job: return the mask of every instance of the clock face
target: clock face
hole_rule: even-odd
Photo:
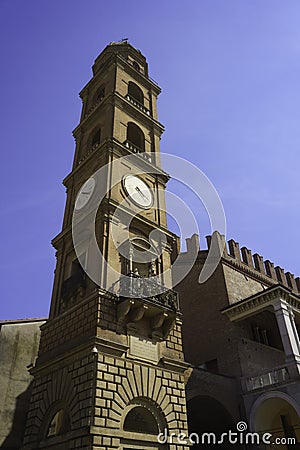
[[[123,185],[125,190],[131,201],[142,208],[147,209],[151,207],[153,203],[153,195],[150,189],[146,183],[140,178],[136,176],[132,175],[128,175],[123,178]]]
[[[83,208],[88,202],[92,195],[95,187],[95,179],[93,178],[89,178],[83,185],[80,190],[77,196],[75,204],[75,209],[79,210]]]

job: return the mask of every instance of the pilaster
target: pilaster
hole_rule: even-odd
[[[299,338],[294,321],[294,315],[292,309],[288,303],[282,300],[275,301],[273,305],[281,337],[286,357],[286,363],[296,363],[295,369],[300,376],[300,353],[299,351],[300,347]]]

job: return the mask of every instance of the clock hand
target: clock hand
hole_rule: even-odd
[[[144,193],[142,192],[138,186],[135,187],[137,188],[135,188],[140,195],[147,200],[148,200]]]

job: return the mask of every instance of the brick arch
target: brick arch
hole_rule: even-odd
[[[46,412],[41,422],[41,425],[39,430],[39,434],[38,436],[39,440],[44,439],[46,438],[47,432],[51,421],[55,415],[58,411],[62,410],[66,411],[70,421],[70,427],[72,430],[72,422],[71,417],[70,410],[68,406],[65,401],[59,400],[51,404],[51,405]]]
[[[212,374],[202,370],[194,369],[190,372],[190,376],[186,388],[186,397],[187,403],[195,397],[210,397],[220,403],[228,412],[235,422],[241,421],[240,411],[238,405],[238,401],[233,401],[235,389],[235,381],[232,379]]]
[[[218,392],[218,387],[215,387],[215,393],[211,392],[212,391],[208,392],[201,385],[197,388],[192,390],[188,390],[186,398],[188,403],[192,400],[197,397],[202,397],[211,398],[213,402],[214,401],[218,402],[222,407],[223,408],[228,411],[228,412],[234,421],[238,421],[240,418],[236,413],[234,406],[236,405],[230,403],[226,397],[226,395],[221,396],[223,394]]]
[[[276,399],[280,399],[284,401],[288,404],[295,410],[299,417],[300,417],[300,407],[297,401],[290,395],[284,392],[275,390],[273,391],[267,392],[261,395],[257,398],[256,399],[251,408],[250,415],[249,420],[250,418],[250,429],[254,431],[255,429],[255,417],[256,415],[263,403],[269,400]]]
[[[159,422],[161,427],[164,422],[166,428],[171,429],[169,430],[176,428],[177,424],[176,420],[174,418],[174,406],[171,400],[171,395],[167,393],[167,387],[165,383],[167,380],[157,377],[157,372],[155,368],[144,366],[134,366],[132,370],[128,371],[126,378],[122,379],[122,383],[118,385],[112,404],[110,412],[110,417],[115,423],[116,428],[120,428],[125,418],[125,412],[129,410],[130,406],[139,401],[143,401],[153,408],[156,408],[163,419]]]
[[[68,368],[64,368],[58,370],[47,376],[48,381],[44,388],[44,393],[39,405],[39,412],[36,416],[38,422],[37,423],[39,430],[38,434],[41,439],[51,415],[61,407],[66,408],[70,416],[71,428],[80,420],[80,403],[78,400],[77,392],[72,379],[68,372]]]
[[[158,433],[166,428],[167,428],[167,422],[164,414],[160,406],[154,401],[150,398],[146,397],[139,397],[131,400],[128,405],[124,409],[121,418],[120,424],[123,431],[124,427],[124,423],[129,413],[137,407],[142,407],[149,411],[152,415],[156,422],[158,429]]]
[[[217,399],[210,395],[196,395],[189,399],[187,404],[189,431],[191,433],[196,433],[199,437],[204,433],[208,433],[212,432],[219,436],[223,433],[231,430],[235,430],[235,422],[232,416],[226,407]],[[227,447],[221,447],[226,449]]]

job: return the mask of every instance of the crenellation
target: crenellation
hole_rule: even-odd
[[[276,276],[279,283],[285,285],[283,286],[289,287],[289,285],[288,285],[284,270],[281,267],[277,266],[276,265],[275,270]]]
[[[268,278],[271,283],[277,284],[279,283],[292,290],[295,292],[300,292],[300,278],[294,278],[294,275],[289,272],[285,273],[283,269],[279,266],[274,267],[274,263],[269,260],[265,260],[262,256],[257,253],[252,255],[252,251],[244,246],[240,250],[239,243],[231,239],[228,242],[228,252],[226,249],[225,237],[214,231],[216,235],[219,243],[225,244],[223,255],[223,259],[234,262],[235,266],[238,266],[249,274],[253,273],[253,276],[258,276],[258,274],[262,276],[261,281]],[[211,245],[212,235],[206,236],[207,248],[209,250]],[[206,250],[202,250],[200,254],[208,251]]]
[[[270,262],[269,260],[265,260],[264,262],[267,276],[268,276],[274,280],[275,281],[277,281],[276,272],[275,273],[274,263]]]
[[[263,258],[262,256],[256,253],[253,255],[254,269],[260,272],[261,274],[265,274],[265,268]]]
[[[231,239],[228,241],[229,255],[234,258],[239,262],[241,262],[241,255],[240,250],[239,243],[235,241],[232,239]]]
[[[214,231],[212,235],[208,235],[204,238],[206,238],[207,246],[207,248],[209,251],[212,244],[212,240],[214,239],[214,245],[217,244],[218,251],[224,256],[226,257],[229,254],[227,250],[226,245],[225,236],[216,231]]]
[[[298,288],[293,274],[289,272],[286,272],[285,275],[287,281],[288,287],[294,291],[298,291]]]
[[[208,251],[210,249],[212,236],[210,235],[208,235],[204,238],[206,238],[207,247]]]
[[[249,267],[254,268],[252,254],[251,250],[245,247],[242,247],[241,250],[242,262],[243,262],[249,266]]]
[[[198,235],[194,233],[190,238],[186,238],[186,244],[187,252],[190,253],[194,254],[198,254],[200,247],[199,235]]]

